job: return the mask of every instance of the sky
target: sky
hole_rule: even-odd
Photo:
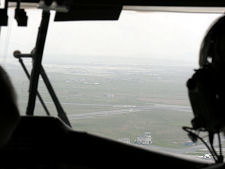
[[[54,16],[52,12],[44,54],[44,60],[48,63],[106,63],[104,62],[115,63],[146,64],[155,61],[168,63],[168,61],[172,63],[178,62],[185,64],[193,64],[197,65],[198,61],[198,55],[201,42],[207,30],[214,20],[220,16],[219,14],[168,13],[164,12],[145,12],[123,11],[120,17],[119,21],[90,21],[68,22],[53,22]],[[28,27],[22,28],[17,26],[14,18],[13,9],[9,13],[9,26],[1,28],[0,47],[0,58],[1,62],[6,63],[16,62],[12,56],[13,50],[18,50],[29,53],[35,45],[37,31],[40,22],[41,14],[41,10],[27,10],[29,18],[28,23]]]

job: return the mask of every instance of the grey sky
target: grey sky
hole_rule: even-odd
[[[200,44],[203,37],[210,24],[220,15],[216,14],[200,14],[168,13],[145,12],[123,11],[119,21],[89,22],[63,22],[57,23],[51,22],[49,29],[45,51],[45,59],[49,62],[63,62],[67,61],[72,63],[89,61],[87,62],[105,62],[107,59],[110,62],[128,62],[141,62],[145,63],[152,60],[159,60],[184,61],[184,63],[197,63]],[[9,28],[2,28],[1,37],[0,54],[4,61],[7,55],[7,62],[11,62],[13,58],[11,54],[14,50],[18,49],[24,52],[29,52],[33,47],[35,43],[37,30],[40,20],[41,13],[37,10],[28,10],[29,20],[29,26],[26,28],[19,28],[17,27],[14,19],[9,21]],[[10,18],[14,18],[11,10],[10,12]]]

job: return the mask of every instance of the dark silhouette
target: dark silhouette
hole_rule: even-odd
[[[206,35],[203,40],[201,47],[199,61],[200,68],[206,65],[212,64],[214,68],[218,70],[219,71],[224,71],[225,67],[224,68],[225,60],[225,45],[224,47],[225,41],[224,31],[225,29],[225,15],[214,22],[208,31]]]
[[[225,100],[225,80],[224,76],[225,70],[224,64],[225,66],[225,38],[224,34],[225,26],[225,17],[223,16],[216,21],[210,28],[208,32],[203,40],[200,52],[199,62],[200,68],[197,70],[195,72],[191,79],[189,79],[187,84],[189,91],[189,96],[195,117],[192,121],[193,128],[198,129],[203,128],[211,133],[218,133],[221,129],[225,127],[225,106],[224,108]]]
[[[188,81],[187,84],[189,95],[190,100],[194,115],[194,119],[191,121],[192,125],[192,128],[184,127],[184,130],[188,132],[188,134],[194,143],[199,139],[204,143],[214,158],[215,162],[219,163],[223,162],[222,147],[220,136],[220,132],[224,132],[225,124],[225,75],[224,77],[225,69],[225,38],[224,34],[225,28],[225,16],[218,18],[210,28],[203,40],[200,51],[199,62],[200,67]],[[209,145],[197,134],[192,130],[200,132],[201,131],[208,132],[209,141]],[[218,135],[219,147],[219,154],[215,151],[214,146],[214,136],[216,134]]]
[[[19,112],[17,106],[17,99],[15,91],[9,77],[2,67],[0,66],[0,111],[0,147],[1,147],[6,144],[6,143],[9,139],[19,120],[20,116],[19,117]]]

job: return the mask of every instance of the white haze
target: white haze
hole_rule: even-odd
[[[99,21],[59,22],[53,22],[54,17],[54,13],[52,13],[51,21],[48,33],[44,54],[44,59],[45,63],[58,64],[75,64],[79,63],[92,64],[100,64],[104,63],[117,64],[152,64],[156,63],[161,64],[174,64],[172,63],[187,64],[197,66],[199,48],[203,37],[209,26],[220,15],[216,14],[198,14],[145,12],[123,11],[120,17],[119,21]],[[14,63],[15,61],[12,55],[13,51],[18,49],[22,52],[30,52],[35,44],[37,32],[41,16],[41,10],[28,10],[29,22],[28,27],[23,28],[17,27],[13,10],[9,11],[9,27],[3,27],[1,31],[0,56],[2,63]]]

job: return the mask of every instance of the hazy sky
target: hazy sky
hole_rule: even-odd
[[[119,21],[87,22],[64,22],[56,23],[51,21],[48,33],[47,42],[45,49],[45,54],[44,58],[49,62],[82,62],[105,62],[106,59],[110,62],[141,62],[145,63],[154,60],[170,60],[175,62],[182,61],[185,63],[197,63],[200,44],[203,37],[210,24],[220,15],[216,14],[200,14],[168,13],[146,12],[123,11]],[[41,12],[37,10],[28,10],[29,22],[29,26],[25,28],[18,28],[14,19],[9,20],[9,28],[2,28],[1,34],[0,57],[3,58],[4,62],[12,62],[12,52],[17,49],[21,50],[23,52],[29,52],[35,44],[37,31],[41,16]],[[9,17],[13,18],[14,14],[10,11]]]

